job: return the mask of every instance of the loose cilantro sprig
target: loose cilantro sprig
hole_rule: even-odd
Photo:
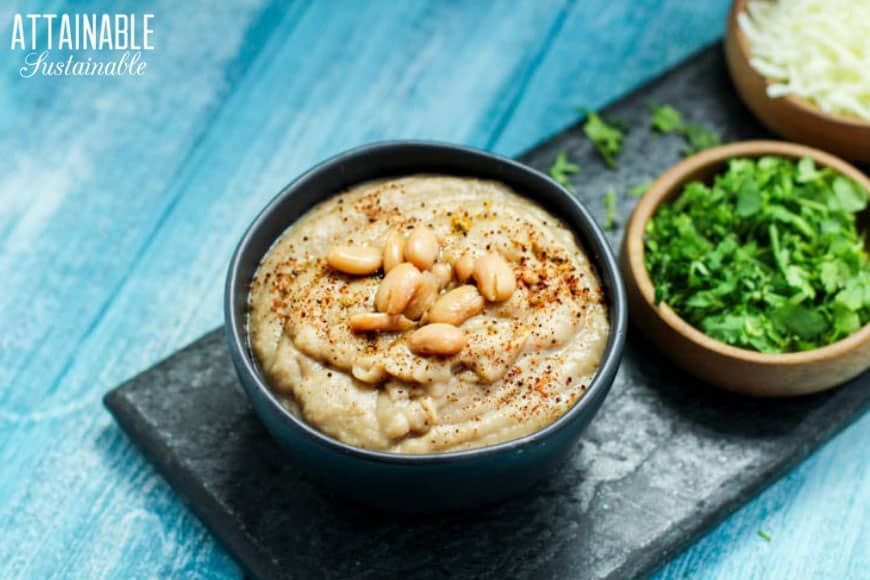
[[[557,155],[549,171],[551,177],[574,194],[575,190],[570,177],[579,173],[581,167],[569,161],[565,150],[561,150]]]
[[[688,148],[683,150],[683,154],[688,156],[709,148],[717,146],[722,143],[720,137],[714,132],[698,124],[684,122],[681,113],[671,106],[651,104],[652,110],[652,126],[654,130],[663,133],[675,133],[681,135],[687,142]]]
[[[612,169],[616,167],[616,158],[622,150],[622,141],[627,127],[622,123],[612,120],[608,123],[601,119],[597,113],[580,109],[581,113],[587,113],[587,119],[583,126],[584,133],[595,145],[599,153],[607,166]]]
[[[716,177],[712,185],[690,182],[676,200],[661,207],[647,225],[645,235],[645,262],[656,288],[656,302],[665,302],[691,324],[716,339],[738,347],[773,353],[801,351],[826,345],[850,335],[870,321],[870,262],[863,237],[857,231],[855,214],[868,206],[868,193],[856,183],[827,168],[819,168],[809,159],[795,161],[777,157],[731,160],[726,172]]]
[[[682,134],[688,142],[688,148],[683,150],[684,156],[689,156],[704,150],[715,147],[721,144],[721,140],[718,134],[698,124],[687,124],[683,126]]]
[[[683,122],[681,113],[671,106],[667,105],[656,105],[651,103],[652,113],[652,125],[655,130],[662,133],[668,133],[679,132],[683,126]]]

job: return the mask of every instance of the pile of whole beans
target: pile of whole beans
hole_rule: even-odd
[[[476,256],[467,251],[452,263],[439,261],[440,243],[432,228],[418,225],[407,237],[396,229],[388,235],[382,248],[347,245],[334,246],[327,255],[327,263],[335,270],[349,275],[362,276],[374,275],[382,269],[385,273],[374,299],[375,312],[356,313],[349,318],[349,325],[354,332],[399,332],[417,328],[408,341],[409,350],[421,356],[449,356],[457,353],[465,346],[466,336],[460,326],[465,320],[482,312],[486,302],[501,302],[510,299],[517,287],[515,275],[507,260],[495,251]],[[472,278],[477,286],[468,283]]]

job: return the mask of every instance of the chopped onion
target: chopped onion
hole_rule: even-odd
[[[750,63],[755,70],[772,81],[766,90],[771,99],[789,95],[805,98],[826,112],[870,120],[870,0],[750,0],[745,11],[738,15],[738,23],[749,43],[751,51]]]

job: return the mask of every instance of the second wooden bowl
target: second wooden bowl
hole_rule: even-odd
[[[735,0],[732,5],[728,20],[725,38],[726,59],[733,82],[742,100],[758,119],[773,132],[791,140],[817,147],[854,161],[870,162],[870,121],[829,114],[803,99],[789,96],[774,99],[767,96],[766,90],[770,81],[755,70],[750,64],[751,53],[748,42],[738,24],[737,15],[744,11],[748,0]]]
[[[665,172],[651,187],[636,207],[628,223],[621,253],[621,264],[629,305],[631,319],[655,345],[677,364],[702,380],[727,389],[758,397],[780,397],[802,395],[828,389],[855,377],[870,368],[870,323],[852,335],[825,347],[808,351],[784,354],[767,354],[730,346],[708,336],[685,321],[666,304],[656,304],[654,286],[645,266],[644,255],[644,233],[646,224],[661,204],[675,198],[691,180],[707,182],[725,169],[728,160],[735,157],[755,158],[767,155],[776,155],[795,159],[810,157],[819,165],[831,168],[855,181],[870,192],[870,180],[855,167],[825,152],[795,144],[773,141],[748,141],[710,149],[683,161]]]

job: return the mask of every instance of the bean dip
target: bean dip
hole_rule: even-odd
[[[498,182],[436,175],[416,175],[362,184],[329,199],[310,210],[278,239],[261,263],[250,287],[248,326],[251,348],[268,382],[289,409],[322,432],[356,447],[402,453],[432,453],[480,447],[514,439],[541,429],[565,413],[584,394],[599,365],[609,333],[607,310],[597,275],[569,229],[540,206]]]

